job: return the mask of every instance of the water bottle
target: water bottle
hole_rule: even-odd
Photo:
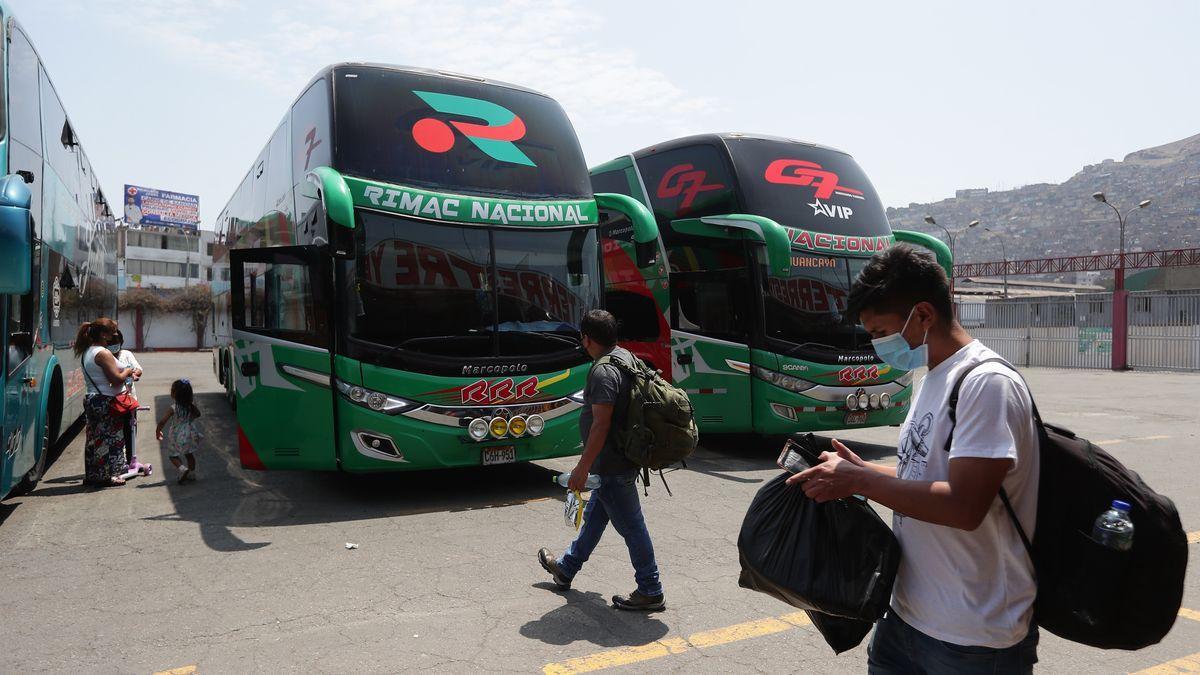
[[[1128,551],[1132,547],[1134,531],[1134,526],[1129,516],[1130,505],[1124,501],[1114,500],[1110,509],[1101,514],[1095,521],[1092,538],[1098,543],[1106,547],[1119,551]]]
[[[594,490],[600,486],[601,481],[599,476],[594,474],[588,474],[583,490],[584,491]],[[569,483],[571,473],[563,473],[558,475],[553,479],[560,487],[567,488]]]

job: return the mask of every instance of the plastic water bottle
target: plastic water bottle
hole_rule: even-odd
[[[1110,509],[1101,514],[1095,521],[1093,532],[1093,539],[1098,543],[1106,547],[1119,551],[1127,551],[1132,547],[1134,532],[1134,526],[1129,516],[1130,505],[1124,501],[1114,500]]]
[[[594,474],[588,474],[583,490],[584,491],[594,490],[600,486],[601,481],[599,476]],[[569,473],[561,473],[553,479],[560,487],[567,488],[571,474]]]

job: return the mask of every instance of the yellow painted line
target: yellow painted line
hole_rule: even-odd
[[[1179,616],[1185,618],[1200,622],[1200,612],[1186,608],[1181,608],[1178,613]]]
[[[173,669],[156,672],[154,675],[191,675],[197,672],[197,668],[194,664]]]
[[[1153,435],[1151,436],[1130,438],[1126,439],[1111,439],[1096,441],[1092,442],[1096,445],[1102,446],[1119,444],[1128,442],[1149,441],[1153,441],[1170,439],[1172,436],[1164,435]]]
[[[540,390],[565,379],[570,375],[570,368],[568,370],[556,376],[543,380],[539,380],[536,389]]]
[[[1190,655],[1146,669],[1139,671],[1133,675],[1172,675],[1180,673],[1196,673],[1200,672],[1200,653],[1195,653]]]
[[[1200,531],[1196,531],[1187,534],[1187,540],[1189,544],[1195,544],[1200,543]]]
[[[705,649],[743,640],[780,633],[811,624],[805,612],[796,612],[779,617],[752,621],[693,634],[686,639],[672,638],[661,640],[645,645],[611,650],[547,665],[543,669],[544,675],[568,675],[612,668],[683,653],[691,649]]]

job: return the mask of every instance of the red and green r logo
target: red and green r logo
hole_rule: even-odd
[[[413,90],[413,92],[437,112],[481,119],[487,124],[452,121],[448,124],[438,119],[426,118],[417,121],[412,128],[413,138],[420,147],[430,152],[441,153],[449,151],[455,143],[455,136],[451,126],[459,131],[481,151],[496,160],[529,166],[537,165],[512,142],[523,138],[526,132],[524,121],[513,112],[497,104],[484,100],[454,95]]]

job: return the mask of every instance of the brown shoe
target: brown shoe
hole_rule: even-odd
[[[557,587],[564,590],[571,588],[572,579],[565,576],[559,568],[557,560],[549,549],[541,548],[538,553],[538,558],[539,562],[544,569],[551,574],[552,580]]]
[[[661,611],[665,609],[665,599],[663,593],[656,596],[645,596],[636,590],[628,596],[613,596],[612,600],[613,608],[630,611]]]

